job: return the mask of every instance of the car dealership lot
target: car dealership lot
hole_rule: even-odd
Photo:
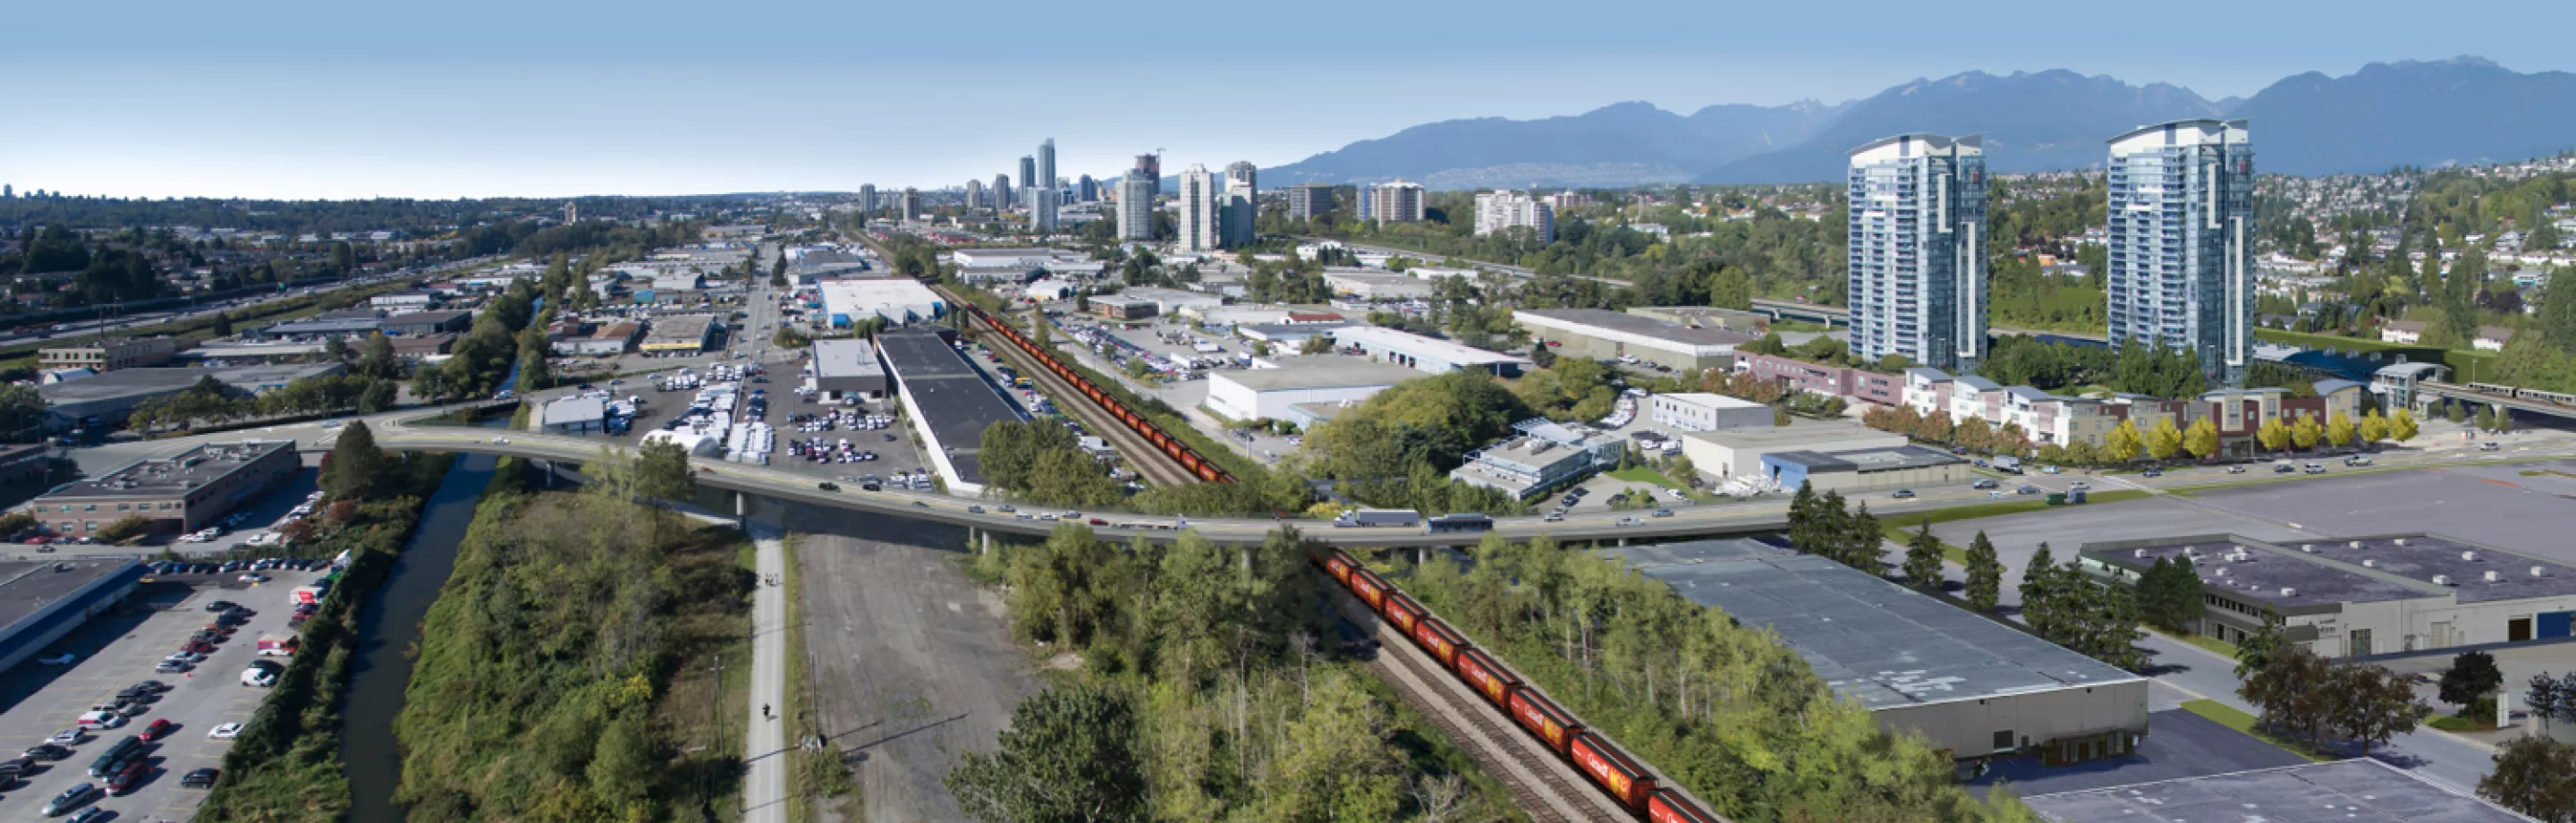
[[[116,692],[140,681],[157,680],[171,687],[122,728],[89,732],[67,758],[41,765],[24,780],[0,790],[0,818],[35,819],[47,799],[80,782],[104,783],[86,774],[89,762],[108,746],[162,718],[176,725],[165,739],[147,748],[151,772],[131,795],[106,798],[95,803],[117,813],[117,820],[182,819],[192,816],[206,790],[180,788],[180,777],[197,768],[218,767],[230,741],[208,739],[207,733],[223,723],[247,722],[268,690],[240,685],[240,675],[256,657],[256,639],[263,634],[284,635],[292,609],[289,592],[321,576],[321,571],[270,570],[271,581],[254,585],[237,580],[241,572],[213,575],[157,575],[140,589],[132,602],[150,611],[141,621],[102,622],[102,627],[125,627],[122,632],[79,631],[48,648],[47,652],[69,651],[80,657],[71,666],[50,669],[30,661],[0,675],[12,694],[21,680],[41,681],[34,691],[0,713],[0,755],[12,756],[67,728],[94,704],[113,702]],[[225,599],[257,612],[191,673],[155,673],[155,665],[216,617],[204,604]]]

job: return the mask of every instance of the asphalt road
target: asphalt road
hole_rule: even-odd
[[[792,510],[788,525],[795,535],[809,668],[816,699],[814,709],[828,740],[854,767],[864,806],[846,819],[828,808],[822,819],[894,823],[965,818],[942,782],[963,751],[990,751],[1016,705],[1040,686],[1026,653],[1011,640],[1000,595],[965,578],[959,567],[966,540],[962,529],[910,520],[810,507]]]
[[[127,621],[119,634],[78,633],[49,647],[49,651],[73,651],[83,658],[65,670],[47,670],[32,661],[0,675],[0,679],[55,678],[0,714],[0,754],[13,755],[72,725],[77,716],[130,684],[153,678],[175,687],[125,728],[92,733],[68,756],[0,795],[0,819],[37,819],[40,806],[59,792],[81,782],[105,783],[87,776],[87,764],[105,747],[157,719],[168,719],[178,727],[148,755],[156,771],[131,795],[99,802],[126,821],[190,818],[205,795],[204,790],[179,788],[179,777],[199,767],[218,767],[230,741],[208,739],[207,733],[224,722],[247,722],[269,691],[239,684],[238,675],[256,658],[255,641],[262,633],[283,634],[291,609],[287,593],[320,572],[269,572],[277,580],[252,587],[220,574],[222,589],[201,575],[163,578],[191,583],[148,583],[142,593],[154,611],[138,622]],[[154,673],[153,666],[211,618],[202,605],[217,599],[232,600],[258,613],[190,675]]]
[[[778,507],[765,501],[749,527],[755,541],[755,570],[762,582],[753,593],[753,659],[749,698],[746,702],[745,772],[743,794],[743,823],[778,823],[789,819],[786,774],[791,761],[784,740],[788,720],[777,713],[786,703],[787,619],[784,589],[766,583],[785,574],[784,535],[775,523]]]

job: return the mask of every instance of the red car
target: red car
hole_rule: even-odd
[[[145,742],[155,742],[165,737],[176,728],[168,719],[156,719],[142,729],[139,735]]]
[[[183,646],[184,651],[195,654],[210,654],[216,649],[212,644],[202,641],[196,641]]]
[[[130,763],[116,774],[106,778],[106,788],[111,795],[125,795],[137,788],[142,780],[152,772],[148,757],[134,757]]]

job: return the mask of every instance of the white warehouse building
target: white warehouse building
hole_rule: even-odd
[[[1402,381],[1421,377],[1423,373],[1404,366],[1346,357],[1314,357],[1283,360],[1279,368],[1212,372],[1208,378],[1207,408],[1219,415],[1234,420],[1299,420],[1291,407],[1307,403],[1356,403]]]
[[[945,302],[938,294],[922,283],[912,279],[896,278],[831,281],[820,286],[826,315],[833,327],[847,327],[869,316],[883,317],[889,324],[897,325],[937,318],[944,314]]]
[[[1653,395],[1650,399],[1651,419],[1655,424],[1679,431],[1708,431],[1733,428],[1769,428],[1775,424],[1774,410],[1768,405],[1712,393],[1674,393]]]

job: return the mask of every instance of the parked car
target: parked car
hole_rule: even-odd
[[[211,739],[228,740],[236,738],[242,729],[244,724],[237,722],[229,722],[218,725],[209,731],[208,736]]]
[[[42,761],[56,761],[61,760],[71,755],[73,751],[65,746],[49,742],[28,748],[23,752],[23,756],[33,760]]]
[[[1916,493],[1909,489],[1898,489],[1890,496],[1895,499],[1912,499],[1916,497]]]
[[[1980,490],[1989,490],[1999,488],[1999,483],[1993,479],[1980,479],[1972,484],[1972,488]]]
[[[180,785],[184,788],[210,788],[214,786],[220,773],[218,769],[209,767],[196,769],[189,772],[181,778]]]
[[[2500,451],[2501,447],[2499,443],[2493,442],[2485,442],[2480,445],[2479,450],[2489,452]]]
[[[100,790],[96,785],[84,782],[65,790],[51,799],[41,809],[42,814],[49,817],[61,815],[99,796]]]
[[[166,719],[155,719],[141,730],[139,734],[147,742],[157,741],[165,737],[175,730],[177,726]]]

